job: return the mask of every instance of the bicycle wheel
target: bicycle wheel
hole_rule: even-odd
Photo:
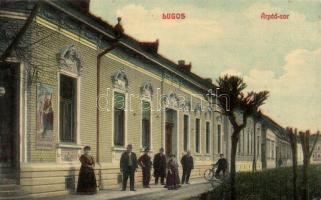
[[[212,180],[214,176],[214,172],[213,169],[207,169],[206,171],[205,169],[204,175],[204,179],[208,181]]]

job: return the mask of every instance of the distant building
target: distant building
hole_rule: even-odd
[[[311,164],[320,164],[321,162],[321,135],[320,137],[319,135],[318,140],[316,144],[310,160]],[[315,136],[311,136],[310,143],[311,147],[313,145],[315,138]]]

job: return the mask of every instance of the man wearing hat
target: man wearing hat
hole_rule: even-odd
[[[136,154],[133,152],[132,151],[132,146],[130,143],[128,146],[127,144],[127,149],[126,151],[122,153],[120,161],[120,169],[123,175],[123,180],[122,191],[125,191],[126,189],[128,177],[130,178],[130,190],[132,191],[136,191],[134,187],[135,179],[134,181],[135,173],[135,172],[138,167]]]
[[[186,151],[188,152],[181,158],[181,163],[183,170],[182,180],[182,184],[187,183],[185,184],[189,184],[189,180],[192,168],[193,169],[194,169],[194,165],[193,158],[191,155],[190,151]]]
[[[138,158],[138,163],[141,167],[142,168],[143,182],[143,187],[146,188],[150,188],[149,183],[150,183],[151,169],[152,164],[151,157],[147,154],[149,153],[149,149],[148,147],[144,149],[144,154],[140,156],[139,160]]]
[[[161,180],[161,184],[164,185],[164,179],[166,175],[166,163],[167,165],[166,157],[164,153],[164,149],[162,148],[160,148],[159,153],[157,153],[154,157],[153,165],[154,169],[155,184],[156,184],[157,186],[159,177]]]

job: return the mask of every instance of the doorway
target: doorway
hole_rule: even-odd
[[[165,147],[166,151],[165,153],[168,158],[172,152],[172,141],[173,125],[174,127],[173,123],[167,122],[166,121],[165,130]]]
[[[0,150],[0,174],[2,178],[4,174],[11,174],[10,178],[15,178],[16,173],[19,166],[19,109],[19,94],[20,90],[19,83],[19,64],[6,63],[0,65]]]
[[[165,153],[168,158],[170,155],[171,154],[175,154],[177,158],[177,113],[175,110],[171,109],[166,109],[165,128]]]

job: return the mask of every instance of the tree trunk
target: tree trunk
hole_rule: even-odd
[[[301,191],[301,196],[302,200],[307,200],[309,199],[308,186],[308,160],[307,156],[304,156],[302,171],[303,170],[302,182]]]
[[[296,147],[294,150],[292,147],[292,159],[293,167],[292,165],[293,175],[293,198],[294,200],[298,200],[297,191],[297,183],[296,185],[297,181],[297,156]]]
[[[293,198],[294,200],[298,200],[297,191],[297,144],[298,146],[297,139],[297,129],[287,128],[287,130],[290,141],[292,153],[292,170],[293,178],[292,182],[293,186]]]
[[[309,192],[308,175],[308,171],[310,163],[310,159],[316,144],[319,136],[319,130],[317,133],[314,142],[312,146],[310,146],[310,132],[309,130],[305,132],[300,132],[301,145],[302,147],[303,152],[303,156],[304,160],[303,161],[302,174],[301,193],[301,199],[304,200],[308,200],[309,198]]]
[[[236,187],[235,183],[236,179],[236,157],[237,147],[238,139],[240,131],[241,130],[234,129],[234,131],[231,137],[232,142],[231,153],[231,164],[230,179],[231,183],[230,181],[231,186],[230,190],[231,194],[230,193],[231,200],[236,200]]]

